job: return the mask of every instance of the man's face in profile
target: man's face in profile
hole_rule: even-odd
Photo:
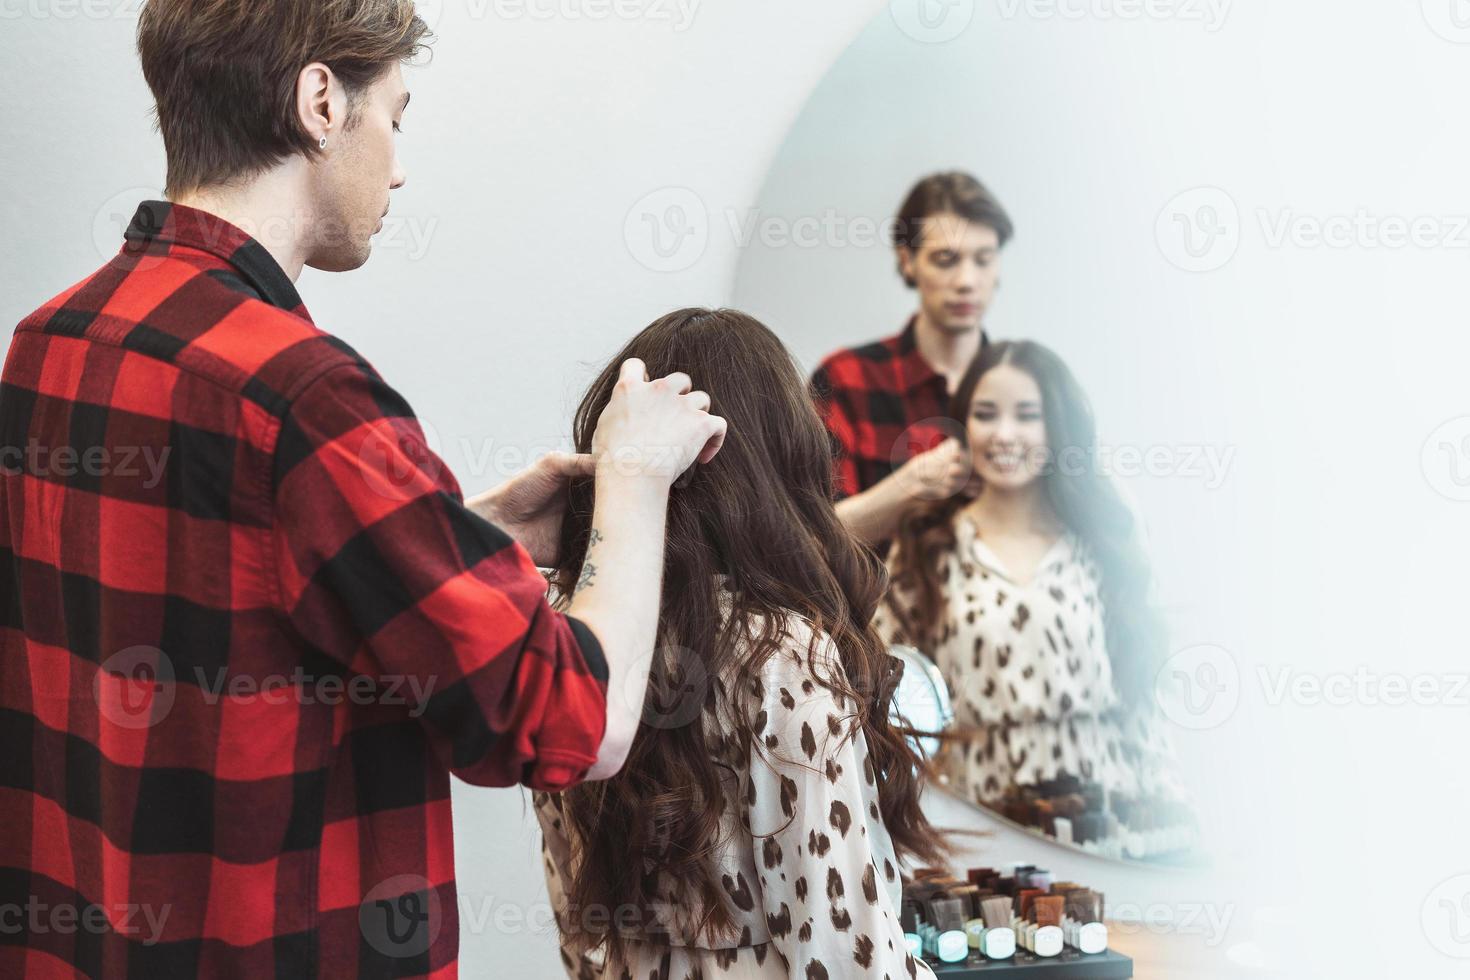
[[[312,231],[312,246],[306,265],[325,271],[346,271],[363,266],[371,253],[371,236],[380,231],[389,207],[389,192],[402,186],[407,179],[396,158],[396,135],[409,99],[400,66],[396,64],[357,95],[349,123],[326,154],[314,162],[316,227]]]

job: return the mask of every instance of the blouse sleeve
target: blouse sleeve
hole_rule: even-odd
[[[762,709],[755,719],[759,744],[752,756],[744,807],[755,842],[762,903],[772,943],[783,954],[791,977],[933,979],[929,967],[908,953],[894,901],[885,882],[894,878],[879,867],[878,848],[891,852],[891,843],[874,841],[869,831],[887,836],[878,815],[876,785],[864,737],[851,714],[851,700],[838,698],[802,663],[806,650],[783,649],[774,655],[763,676]],[[823,678],[841,669],[830,653],[830,639],[817,652]]]
[[[557,919],[561,963],[570,980],[598,980],[604,975],[599,955],[580,954],[566,938],[569,923],[564,878],[571,866],[571,846],[564,828],[561,799],[557,794],[538,792],[532,795],[537,818],[542,830],[542,859],[550,905]]]

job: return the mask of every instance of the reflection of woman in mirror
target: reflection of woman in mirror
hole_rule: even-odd
[[[768,328],[734,311],[682,310],[657,320],[612,358],[575,413],[577,451],[588,451],[625,359],[640,358],[653,378],[681,371],[695,379],[730,426],[721,454],[676,483],[669,502],[661,621],[644,720],[623,770],[610,780],[535,799],[544,835],[549,890],[562,928],[564,960],[572,977],[933,977],[927,967],[908,956],[901,923],[900,857],[942,862],[941,839],[918,808],[922,777],[917,755],[887,717],[898,672],[870,621],[885,589],[882,565],[840,523],[833,509],[830,443],[791,356]],[[565,596],[598,565],[596,533],[590,526],[592,479],[572,486],[555,584]]]
[[[1129,852],[1181,849],[1192,822],[1168,760],[1168,742],[1151,707],[1150,691],[1164,636],[1149,604],[1149,572],[1133,516],[1116,489],[1097,469],[1095,424],[1086,397],[1063,362],[1043,345],[1023,341],[991,343],[972,362],[957,389],[950,413],[962,427],[978,490],[916,505],[902,518],[889,564],[894,584],[876,622],[886,640],[911,643],[932,656],[951,687],[959,735],[940,764],[962,796],[1078,843],[1130,840]]]

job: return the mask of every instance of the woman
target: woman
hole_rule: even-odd
[[[791,357],[768,328],[738,312],[686,309],[662,317],[632,340],[593,384],[575,415],[575,442],[586,453],[623,361],[640,357],[653,377],[680,370],[696,378],[730,428],[720,455],[682,477],[671,495],[660,636],[642,727],[620,775],[557,795],[537,794],[549,891],[558,913],[565,965],[571,977],[908,978],[932,975],[906,948],[899,918],[901,858],[943,861],[943,843],[919,809],[921,761],[888,716],[899,670],[870,624],[886,583],[881,563],[843,529],[832,507],[832,449]],[[568,596],[596,565],[597,532],[590,526],[592,481],[573,484],[553,586]]]
[[[968,367],[949,407],[974,470],[970,491],[915,506],[903,518],[889,562],[893,586],[874,624],[887,641],[914,644],[933,658],[950,684],[961,734],[940,762],[953,788],[966,798],[1059,833],[1080,842],[1123,842],[1132,855],[1191,846],[1175,829],[1192,823],[1171,766],[1169,745],[1149,703],[1164,637],[1149,604],[1149,572],[1131,513],[1110,481],[1098,471],[1095,424],[1086,397],[1062,360],[1035,342],[1013,341],[989,344]]]

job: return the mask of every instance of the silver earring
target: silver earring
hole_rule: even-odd
[[[319,148],[324,150],[327,146],[328,140],[324,134],[319,141]]]

